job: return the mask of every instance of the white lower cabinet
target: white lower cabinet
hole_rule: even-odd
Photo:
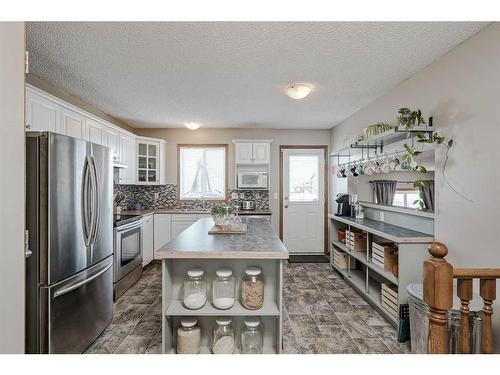
[[[172,214],[172,238],[176,237],[182,232],[190,226],[195,223],[197,219],[197,215],[195,214]]]
[[[164,245],[171,240],[172,236],[171,235],[171,214],[154,214],[154,249],[155,251],[159,249]]]
[[[194,224],[195,220],[191,221],[185,220],[181,220],[183,221],[172,221],[172,238],[173,238],[177,237],[180,233],[187,229],[187,228],[193,224]]]
[[[143,259],[143,266],[145,266],[151,262],[154,258],[154,220],[153,215],[148,215],[143,218],[142,233],[142,237]]]

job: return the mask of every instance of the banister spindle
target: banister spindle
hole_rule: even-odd
[[[460,313],[461,313],[460,329],[460,333],[459,342],[460,353],[465,354],[470,354],[471,352],[470,336],[469,315],[469,304],[472,298],[472,278],[459,278],[457,281],[457,294],[461,301]]]
[[[483,319],[482,346],[482,353],[487,354],[493,353],[493,346],[492,323],[492,319],[491,317],[493,313],[492,303],[496,298],[496,279],[480,279],[480,295],[483,300]]]
[[[424,261],[423,279],[424,293],[424,300],[429,307],[429,321],[428,354],[446,354],[449,352],[448,347],[447,326],[448,320],[446,311],[452,307],[453,293],[453,267],[444,258],[448,252],[448,248],[442,243],[438,242],[434,242],[429,245],[428,250],[432,258]]]

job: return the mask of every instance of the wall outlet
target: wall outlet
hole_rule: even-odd
[[[159,194],[160,193],[156,192],[154,194],[154,199],[157,200],[159,199]]]

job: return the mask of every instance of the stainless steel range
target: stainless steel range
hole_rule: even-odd
[[[118,299],[123,293],[140,279],[142,275],[142,217],[133,215],[123,215],[114,215],[114,300]]]

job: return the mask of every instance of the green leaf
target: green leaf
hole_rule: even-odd
[[[412,203],[415,204],[420,203],[420,200],[416,200]]]
[[[450,139],[448,142],[448,147],[452,147],[453,143],[453,139]]]
[[[427,173],[427,169],[423,166],[422,165],[419,167],[421,172],[423,173]]]

